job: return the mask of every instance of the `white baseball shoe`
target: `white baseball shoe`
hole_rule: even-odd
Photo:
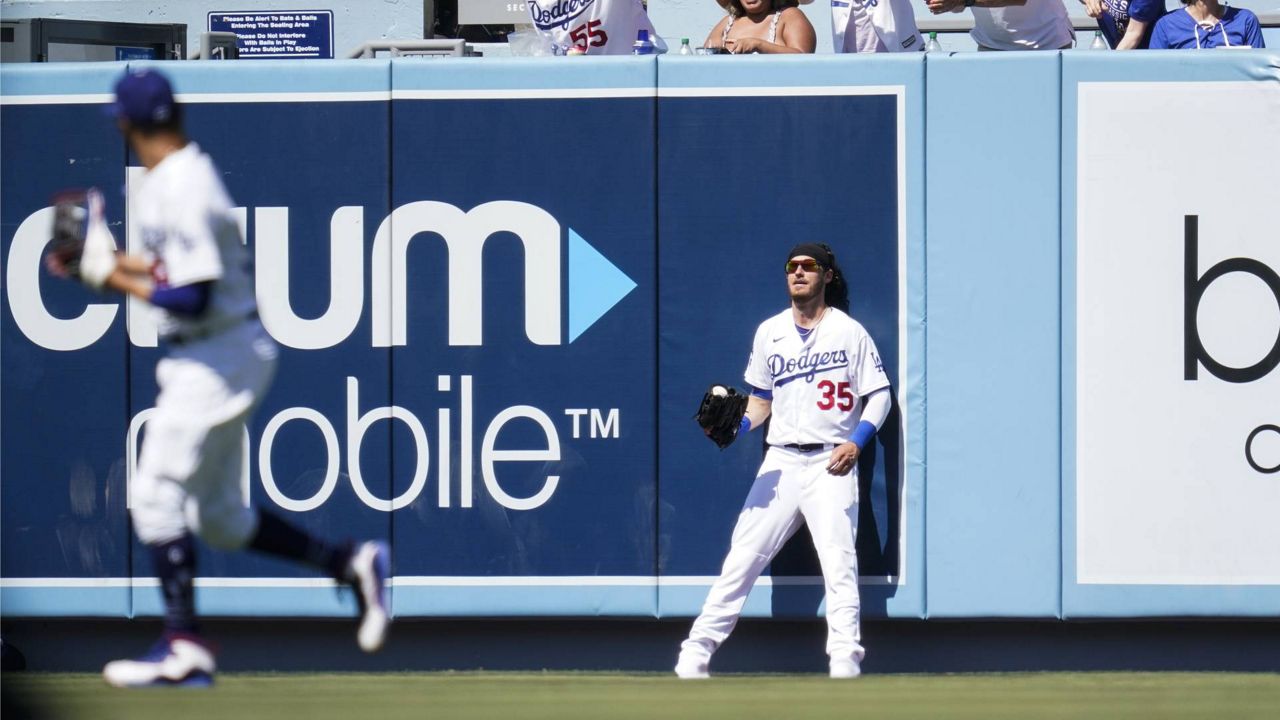
[[[706,679],[710,678],[708,667],[711,654],[703,643],[695,640],[687,640],[683,645],[674,671],[678,678],[687,680],[694,679]]]
[[[390,571],[389,551],[386,545],[380,542],[365,542],[357,548],[352,556],[348,570],[349,581],[355,591],[360,613],[360,622],[357,634],[358,645],[365,653],[373,653],[380,650],[385,641],[391,622],[386,584]]]
[[[148,653],[137,659],[112,661],[104,667],[103,676],[109,685],[124,688],[159,687],[208,687],[212,685],[216,665],[213,652],[202,639],[195,635],[174,633],[165,635]]]
[[[851,679],[859,677],[861,674],[860,664],[856,661],[851,659],[843,659],[841,660],[832,660],[830,664],[830,677],[834,679]]]
[[[682,657],[675,667],[674,671],[678,678],[683,680],[704,679],[710,679],[707,661],[697,661],[695,660],[687,661]]]

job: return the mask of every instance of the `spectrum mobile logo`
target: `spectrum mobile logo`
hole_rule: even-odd
[[[368,300],[372,309],[372,347],[387,347],[407,345],[408,283],[431,279],[408,277],[406,256],[410,242],[430,242],[429,233],[443,238],[448,254],[448,345],[480,346],[483,338],[483,246],[494,233],[509,232],[517,236],[524,246],[525,334],[535,345],[562,345],[565,334],[561,308],[567,303],[568,342],[573,342],[636,287],[636,283],[571,228],[564,228],[549,212],[532,204],[499,199],[467,210],[439,201],[415,201],[396,208],[382,221],[375,235],[369,264],[371,289],[365,289],[364,207],[340,206],[331,215],[329,246],[330,270],[329,308],[317,318],[301,318],[293,311],[289,298],[289,207],[253,207],[257,298],[264,327],[280,344],[297,349],[322,349],[342,344],[356,329]],[[88,347],[104,336],[119,311],[119,302],[90,303],[77,318],[57,318],[47,308],[40,293],[40,261],[49,236],[53,208],[43,208],[25,219],[15,233],[8,257],[6,285],[16,326],[34,343],[49,350],[72,351]],[[139,347],[157,346],[157,328],[140,301],[130,299],[127,325],[130,342]],[[126,223],[125,246],[136,252],[143,243],[132,224]],[[243,238],[250,208],[236,208]],[[562,256],[568,251],[568,279],[562,279]],[[414,308],[412,312],[440,312],[435,308]]]

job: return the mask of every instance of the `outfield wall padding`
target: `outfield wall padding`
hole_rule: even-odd
[[[1272,511],[1280,501],[1280,380],[1269,341],[1280,334],[1278,215],[1272,194],[1280,176],[1280,56],[1266,52],[1105,55],[1057,53],[870,56],[215,62],[164,63],[186,108],[190,135],[217,161],[255,258],[262,320],[283,347],[279,376],[248,428],[248,500],[327,538],[387,537],[393,550],[392,606],[396,616],[688,617],[696,613],[721,563],[762,449],[758,432],[719,452],[690,419],[708,383],[741,381],[755,327],[788,303],[780,266],[793,243],[829,242],[850,280],[852,311],[874,337],[894,386],[895,411],[860,463],[859,563],[868,618],[1058,618],[1280,615],[1280,539]],[[103,187],[116,239],[136,249],[127,199],[143,173],[102,112],[124,63],[0,66],[0,224],[4,296],[0,320],[0,613],[8,617],[155,616],[161,607],[146,555],[128,529],[129,444],[143,438],[160,348],[141,308],[53,279],[39,266],[52,194],[63,187]],[[258,556],[201,550],[197,586],[200,611],[213,616],[342,616],[354,601],[312,572]],[[821,576],[804,530],[785,547],[747,601],[747,616],[810,617],[823,613]],[[1228,127],[1225,156],[1199,151],[1185,127]]]

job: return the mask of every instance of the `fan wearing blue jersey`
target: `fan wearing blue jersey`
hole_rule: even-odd
[[[1148,48],[1155,23],[1166,11],[1165,0],[1080,0],[1085,4],[1088,16],[1097,19],[1099,30],[1110,47],[1117,50],[1144,49]]]
[[[1217,0],[1182,0],[1184,7],[1166,14],[1157,20],[1149,43],[1152,49],[1199,49],[1222,48],[1235,49],[1266,48],[1257,16],[1247,9],[1222,6]]]
[[[803,243],[789,252],[785,265],[791,307],[763,322],[756,332],[744,380],[753,389],[741,429],[748,432],[770,419],[766,455],[739,515],[720,577],[715,581],[679,655],[674,672],[682,679],[709,678],[709,660],[734,629],[748,595],[760,574],[800,525],[806,523],[813,539],[824,577],[828,631],[827,650],[831,678],[858,678],[865,652],[861,643],[860,610],[855,544],[858,515],[858,459],[887,417],[891,404],[889,381],[873,341],[861,324],[847,314],[847,286],[829,246]]]

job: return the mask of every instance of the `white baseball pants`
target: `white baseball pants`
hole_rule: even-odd
[[[858,513],[857,469],[844,476],[833,476],[826,471],[831,451],[808,452],[776,447],[769,449],[739,516],[721,573],[711,590],[683,648],[684,652],[709,657],[734,629],[749,592],[763,570],[804,521],[808,524],[824,576],[828,630],[827,653],[832,661],[850,659],[861,662],[865,652],[860,643],[860,605],[855,548]]]
[[[256,321],[173,351],[157,365],[157,378],[160,389],[153,415],[144,424],[145,434],[137,471],[131,482],[131,515],[136,534],[143,543],[151,545],[169,542],[190,531],[215,548],[235,551],[250,541],[257,528],[257,514],[247,507],[241,485],[245,456],[244,425],[273,378],[278,350]]]

